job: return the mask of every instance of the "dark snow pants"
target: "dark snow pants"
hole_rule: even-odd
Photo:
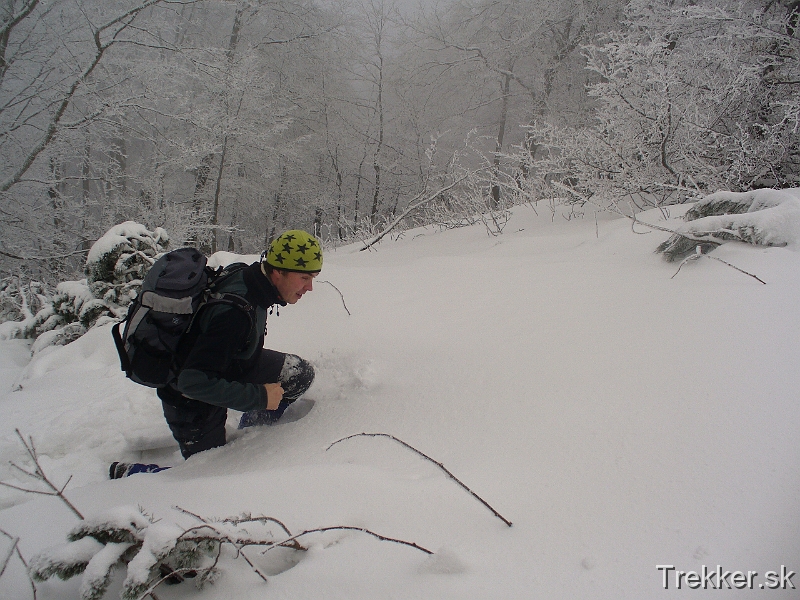
[[[184,458],[205,450],[225,445],[226,441],[225,425],[227,418],[227,408],[210,404],[187,398],[172,387],[158,388],[157,395],[161,400],[165,418],[178,444]],[[236,380],[245,383],[263,384],[268,383],[281,383],[284,390],[283,400],[275,411],[267,411],[275,421],[280,417],[289,405],[306,392],[313,382],[314,370],[311,364],[298,356],[262,348],[258,363]]]

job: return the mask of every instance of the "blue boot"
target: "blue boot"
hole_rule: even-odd
[[[156,464],[130,463],[115,462],[110,465],[109,472],[109,479],[118,479],[140,473],[155,473],[171,468],[169,467],[161,467]]]

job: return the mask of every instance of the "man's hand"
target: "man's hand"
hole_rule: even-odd
[[[280,383],[268,383],[264,385],[267,395],[267,410],[276,410],[279,406],[282,399],[284,391]]]

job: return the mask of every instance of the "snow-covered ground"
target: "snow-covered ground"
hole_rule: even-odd
[[[0,480],[25,486],[7,461],[28,465],[14,428],[33,438],[45,471],[61,486],[72,476],[65,494],[85,516],[119,506],[139,506],[161,522],[195,523],[175,506],[211,519],[249,513],[277,518],[293,532],[329,526],[361,527],[433,550],[433,555],[357,532],[340,530],[303,537],[308,552],[260,555],[256,548],[245,551],[270,579],[265,584],[244,561],[226,553],[218,582],[198,592],[191,582],[157,589],[159,599],[489,599],[800,598],[798,589],[769,590],[771,570],[800,589],[800,553],[800,255],[796,247],[766,248],[728,242],[712,254],[763,279],[765,285],[719,262],[702,258],[678,269],[652,252],[668,235],[588,210],[584,219],[552,218],[546,207],[518,207],[502,236],[492,237],[480,225],[450,231],[416,230],[365,253],[353,246],[327,252],[314,292],[269,318],[268,346],[302,355],[316,363],[315,410],[297,422],[239,432],[231,413],[229,445],[182,461],[170,438],[154,393],[123,378],[108,327],[97,328],[70,346],[46,349],[30,361],[25,342],[0,341]],[[0,528],[18,541],[23,558],[62,542],[78,519],[57,499],[25,494],[1,488]],[[386,437],[356,437],[326,449],[333,441],[361,432],[393,434],[441,463],[514,525],[510,529],[433,464]],[[176,466],[162,473],[107,481],[110,461],[143,459]],[[33,597],[19,559],[13,556],[0,580],[0,597],[16,600]],[[37,600],[77,599],[81,577],[37,583]],[[675,571],[703,571],[732,574],[707,580],[697,589],[675,588]],[[640,219],[673,228],[682,209],[674,208],[672,221],[651,210]],[[751,589],[735,590],[734,571],[754,571]],[[116,598],[126,573],[120,570],[107,597]],[[0,535],[0,562],[9,554],[10,539]],[[666,590],[659,565],[673,565]]]

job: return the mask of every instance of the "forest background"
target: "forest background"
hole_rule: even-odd
[[[501,235],[515,205],[530,203],[536,216],[510,227],[511,245],[491,251],[461,235],[463,264],[482,263],[497,285],[476,284],[459,270],[451,283],[480,299],[515,279],[521,269],[534,272],[506,310],[489,311],[479,302],[444,318],[436,310],[389,338],[372,334],[393,310],[419,319],[418,298],[395,295],[385,309],[368,294],[400,272],[392,261],[414,260],[407,247],[384,263],[340,262],[338,273],[363,293],[349,295],[379,308],[367,314],[365,332],[343,337],[339,319],[325,319],[321,359],[319,399],[349,399],[330,420],[323,401],[306,424],[307,458],[358,423],[393,424],[435,444],[472,474],[501,473],[487,444],[507,447],[519,515],[534,515],[517,546],[467,528],[468,545],[454,542],[470,563],[490,566],[495,582],[516,591],[532,580],[504,576],[509,571],[576,585],[591,585],[601,570],[614,598],[630,574],[596,569],[591,579],[563,580],[564,557],[580,551],[580,573],[593,571],[596,559],[571,532],[587,531],[603,556],[654,557],[668,546],[704,562],[714,544],[735,562],[768,546],[772,558],[788,530],[782,524],[791,472],[777,470],[791,449],[792,392],[792,320],[774,319],[795,297],[791,254],[764,263],[783,285],[770,297],[695,280],[707,312],[691,313],[697,302],[685,288],[662,293],[600,238],[598,211],[668,217],[670,205],[698,200],[717,190],[795,189],[763,198],[714,195],[722,213],[759,209],[766,223],[717,221],[713,231],[702,230],[704,202],[697,201],[689,251],[704,237],[796,246],[800,181],[800,0],[461,0],[398,5],[386,0],[251,1],[187,0],[0,0],[0,337],[33,337],[34,374],[61,363],[80,382],[70,387],[55,373],[38,412],[27,404],[35,384],[10,401],[45,440],[56,427],[69,435],[67,447],[96,443],[86,428],[63,427],[63,414],[103,435],[99,454],[65,453],[94,478],[125,440],[116,428],[96,427],[98,417],[127,426],[115,410],[131,410],[105,378],[90,377],[103,393],[88,395],[75,359],[117,371],[108,333],[91,327],[119,318],[158,253],[186,244],[253,257],[285,227],[314,231],[328,248],[428,225],[451,228],[483,223],[489,235]],[[475,317],[474,306],[483,311],[468,339],[499,331],[488,347],[508,346],[509,316],[544,307],[543,319],[527,325],[563,341],[561,354],[523,334],[494,359],[502,373],[521,356],[525,366],[498,395],[508,399],[488,425],[482,410],[455,410],[490,381],[483,351],[474,370],[455,369],[459,384],[439,393],[448,364],[428,360],[442,339],[470,364],[469,349],[487,346],[428,333]],[[295,510],[297,488],[313,503],[299,521],[312,521],[332,505],[318,481],[331,481],[330,465],[311,460],[288,472],[274,438],[252,439],[251,456],[275,456],[280,468],[263,471],[289,482],[290,496],[272,496]],[[549,208],[554,221],[595,213],[596,246],[580,244],[574,260],[530,251],[535,222]],[[387,365],[407,361],[406,340],[423,366],[410,389],[390,376],[378,402],[356,359],[377,353]],[[386,487],[384,475],[364,477],[350,454],[332,473],[349,492]],[[684,340],[721,338],[722,342],[700,370]],[[435,259],[415,272],[421,281],[441,281],[442,245],[424,246]],[[690,465],[664,486],[647,475],[663,473],[665,447],[673,464]],[[327,580],[367,563],[346,557],[324,572]],[[37,353],[48,344],[65,344],[90,333],[62,355]],[[678,362],[641,359],[641,341]],[[441,573],[461,573],[460,561],[445,549]],[[308,571],[298,569],[285,585],[307,591]],[[414,525],[421,530],[456,512],[447,507]],[[596,348],[614,348],[626,335],[633,342],[598,362]],[[389,578],[377,568],[385,588],[404,589],[410,578]],[[676,537],[673,522],[686,523],[686,514],[702,525]],[[563,372],[550,366],[575,359],[566,393]],[[517,568],[530,556],[549,557],[542,568]],[[339,502],[363,522],[362,500]],[[540,285],[536,271],[544,262],[555,285]],[[36,515],[32,530],[49,535],[52,524]],[[460,454],[454,439],[485,440]],[[393,512],[394,525],[413,523],[403,508]],[[75,388],[81,402],[64,403],[63,391]],[[545,506],[552,536],[536,520]],[[596,381],[610,372],[616,379],[599,391]],[[517,486],[517,473],[531,473],[528,487]],[[747,255],[735,249],[728,256],[747,266]],[[620,435],[596,435],[595,422]],[[721,410],[734,420],[716,428]],[[308,478],[321,463],[326,479]],[[542,402],[526,401],[535,387]],[[427,475],[418,488],[428,498]],[[638,585],[651,583],[639,568]],[[545,244],[566,244],[543,235]],[[755,474],[731,479],[728,472]]]
[[[296,227],[315,232],[329,246],[425,224],[453,227],[483,221],[490,233],[501,234],[507,209],[524,202],[579,203],[628,214],[698,198],[713,191],[796,186],[800,177],[800,51],[799,0],[462,0],[399,5],[389,0],[48,0],[0,0],[0,273],[4,292],[28,290],[30,303],[57,282],[82,277],[89,249],[114,225],[128,220],[168,231],[172,247],[193,243],[208,252],[259,253],[283,228]]]

